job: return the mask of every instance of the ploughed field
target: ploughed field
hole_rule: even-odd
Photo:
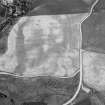
[[[21,18],[11,31],[8,38],[8,49],[6,53],[1,58],[1,70],[7,71],[8,72],[12,72],[16,73],[20,75],[29,76],[47,75],[56,76],[72,76],[75,72],[79,71],[79,54],[81,33],[80,32],[80,22],[82,17],[80,14],[78,20],[76,19],[77,15],[72,15],[74,16],[68,15],[56,15],[54,16],[39,16],[25,17]]]

